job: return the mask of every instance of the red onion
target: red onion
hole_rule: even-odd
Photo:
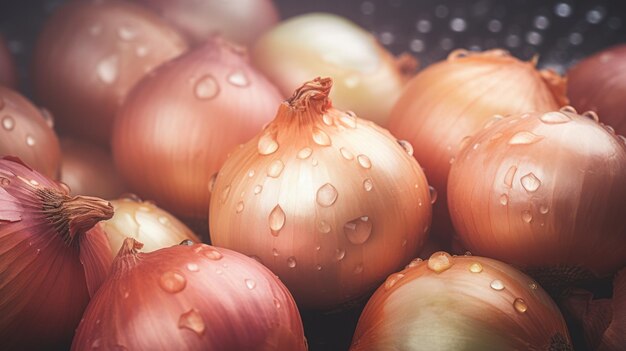
[[[8,87],[15,87],[17,84],[17,77],[15,64],[11,54],[8,49],[7,44],[2,35],[0,33],[0,85],[4,85]]]

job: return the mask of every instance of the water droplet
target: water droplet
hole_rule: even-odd
[[[343,148],[340,148],[340,152],[344,159],[348,160],[352,160],[354,159],[354,155],[350,151],[345,148],[341,147]]]
[[[314,167],[318,165],[318,160],[314,158],[312,160],[312,166],[314,166]]]
[[[323,123],[328,126],[332,126],[333,122],[333,121],[332,117],[327,114],[324,114],[322,117]]]
[[[218,176],[218,173],[214,173],[209,180],[208,184],[208,188],[209,192],[213,192],[217,176]]]
[[[569,122],[571,119],[569,116],[563,113],[559,112],[549,112],[542,115],[541,115],[539,119],[544,123],[549,124],[560,124]],[[566,112],[572,112],[568,110],[565,110],[565,106],[564,108],[560,110]],[[576,113],[575,109],[573,113]]]
[[[436,201],[438,196],[437,190],[432,186],[429,186],[430,200],[431,204],[435,204]]]
[[[145,57],[148,53],[149,50],[148,49],[146,46],[138,46],[135,50],[136,55],[139,57]]]
[[[472,148],[473,150],[477,150],[479,148],[480,144],[481,143],[475,143]]]
[[[473,262],[469,267],[469,271],[473,273],[479,273],[483,271],[483,269],[482,265],[478,262]]]
[[[280,160],[275,160],[270,163],[270,164],[267,169],[267,176],[274,178],[278,178],[282,172],[284,168],[284,163]]]
[[[287,260],[287,266],[290,268],[295,268],[297,264],[296,260],[294,256],[290,256]]]
[[[543,139],[543,137],[527,131],[523,131],[516,133],[508,142],[509,145],[525,145],[534,143],[539,141]]]
[[[253,280],[249,279],[245,279],[245,284],[247,288],[251,290],[255,288],[256,286],[256,282]]]
[[[119,38],[123,40],[128,41],[132,40],[137,37],[137,32],[132,28],[126,26],[122,26],[118,28],[117,33]]]
[[[176,293],[181,291],[185,288],[186,284],[186,280],[184,276],[180,273],[171,271],[166,271],[168,272],[163,273],[160,278],[159,283],[162,289],[170,293]]]
[[[412,268],[417,266],[423,262],[424,261],[420,258],[415,258],[405,267],[408,268]]]
[[[272,254],[274,257],[278,257],[279,255],[279,251],[275,248],[272,249]]]
[[[504,117],[500,115],[494,115],[491,119],[486,122],[483,128],[486,129],[490,127],[496,123],[504,119]],[[470,137],[465,137],[468,138]]]
[[[524,189],[529,192],[534,192],[540,187],[541,183],[541,182],[532,172],[527,174],[520,179],[520,181]]]
[[[5,130],[10,131],[14,129],[15,125],[15,121],[13,118],[13,117],[6,115],[8,116],[3,117],[2,122],[2,126]]]
[[[508,196],[506,194],[502,194],[499,199],[500,204],[504,206],[506,206],[508,203]]]
[[[10,185],[10,180],[8,178],[0,177],[0,186],[5,187],[6,187]]]
[[[188,263],[187,266],[186,266],[189,271],[194,272],[198,272],[199,270],[199,266],[197,264],[193,263]]]
[[[179,245],[186,246],[193,246],[194,244],[194,242],[193,241],[189,239],[184,239],[186,240],[182,240],[179,244]]]
[[[123,298],[126,299],[128,298],[130,294],[129,291],[125,291],[127,292],[124,292]]]
[[[404,274],[400,273],[396,273],[389,276],[384,285],[385,290],[390,290],[398,281],[404,277]]]
[[[317,271],[321,271],[322,270],[322,266],[318,264],[318,265],[315,266],[315,267]]]
[[[353,269],[354,274],[359,274],[363,272],[364,268],[362,264],[359,264],[355,266],[354,271]]]
[[[495,280],[494,280],[490,283],[490,287],[495,290],[500,291],[504,289],[504,285],[502,281],[497,279]]]
[[[312,137],[315,143],[322,146],[330,146],[331,144],[331,140],[328,134],[322,130],[316,127],[313,131]]]
[[[257,195],[262,192],[263,188],[263,186],[261,185],[256,185],[253,190],[254,194]]]
[[[338,195],[336,188],[329,183],[326,183],[318,189],[316,196],[316,200],[319,205],[323,207],[329,207],[334,204],[337,199]]]
[[[364,190],[368,192],[372,190],[373,188],[373,183],[371,179],[368,178],[364,180],[363,183]]]
[[[337,261],[340,261],[344,259],[346,254],[346,253],[345,249],[340,248],[335,250],[335,257]]]
[[[529,288],[532,290],[536,290],[538,289],[538,285],[536,283],[532,282],[530,283],[529,284]]]
[[[347,114],[340,117],[339,119],[340,123],[346,127],[354,129],[357,125],[357,121],[356,116],[353,111],[348,111],[345,113]]]
[[[547,214],[549,211],[549,206],[544,204],[542,204],[541,206],[540,204],[539,210],[541,214]]]
[[[96,70],[98,77],[103,83],[108,84],[112,84],[117,78],[119,72],[118,71],[119,58],[115,55],[112,55],[101,60],[97,65]]]
[[[31,147],[35,145],[35,140],[31,135],[27,135],[26,138],[26,144]]]
[[[329,223],[323,220],[320,220],[317,227],[318,231],[325,234],[329,233],[331,230],[332,229]]]
[[[224,203],[227,201],[230,191],[231,188],[229,184],[222,192],[221,197],[221,202]]]
[[[276,307],[278,310],[281,306],[280,302],[276,299],[275,298],[273,299],[275,307]]]
[[[414,150],[412,146],[408,141],[404,140],[397,140],[398,144],[402,147],[409,156],[413,156]]]
[[[280,231],[284,226],[286,221],[286,217],[284,212],[280,206],[281,205],[276,205],[269,215],[269,224],[271,232],[273,236],[278,236]]]
[[[51,128],[55,127],[54,126],[54,119],[50,111],[45,108],[41,108],[40,110],[42,118],[43,118],[46,123],[47,126]]]
[[[502,137],[504,133],[498,132],[494,134],[489,138],[490,141],[494,141]]]
[[[214,260],[218,260],[222,259],[223,255],[218,251],[212,248],[208,248],[210,249],[203,251],[203,255],[209,259]]]
[[[350,242],[357,245],[362,244],[368,240],[371,235],[373,225],[368,216],[363,216],[348,222],[344,226],[344,233]]]
[[[269,155],[275,152],[279,147],[278,143],[273,133],[268,132],[259,138],[258,145],[258,150],[261,155]]]
[[[227,78],[228,82],[235,86],[240,87],[245,87],[251,84],[246,74],[241,70],[235,70]]]
[[[406,240],[408,239],[404,239],[401,244],[402,247],[406,247],[408,241]]]
[[[194,91],[195,95],[198,99],[207,100],[215,98],[219,94],[220,90],[219,84],[215,78],[211,75],[207,74],[198,79],[194,87]]]
[[[532,221],[533,217],[530,211],[526,210],[525,210],[523,211],[522,212],[522,218],[524,222],[529,223]]]
[[[515,166],[511,166],[507,171],[504,178],[504,183],[507,187],[511,188],[513,183],[514,177],[517,171],[517,167]]]
[[[298,152],[297,157],[297,158],[301,159],[305,159],[309,158],[312,154],[313,150],[312,149],[308,147],[304,147]]]
[[[528,307],[524,300],[520,298],[516,298],[513,303],[513,305],[516,311],[520,313],[524,313],[527,311]]]
[[[367,156],[363,155],[358,155],[357,158],[357,160],[360,166],[366,169],[370,169],[372,165],[370,160]]]
[[[196,309],[192,309],[182,314],[179,319],[178,326],[180,328],[185,328],[191,330],[199,336],[203,335],[206,328],[201,313]]]
[[[599,117],[596,112],[592,111],[587,111],[583,113],[582,116],[592,119],[596,122],[599,122]]]
[[[236,206],[236,213],[240,213],[244,210],[245,206],[243,202],[244,201],[239,201]]]
[[[446,252],[440,251],[432,254],[428,261],[428,268],[433,271],[437,273],[441,273],[447,270],[452,267],[453,263],[453,259],[451,255]]]

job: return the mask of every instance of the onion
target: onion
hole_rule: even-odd
[[[113,264],[112,273],[97,294],[91,301],[77,330],[71,350],[85,350],[93,348],[139,350],[306,350],[302,324],[294,301],[286,288],[270,271],[250,258],[229,250],[216,248],[202,244],[175,246],[149,253],[137,253],[142,245],[132,239],[126,239]]]
[[[132,86],[147,72],[164,62],[179,55],[188,48],[182,36],[154,14],[136,5],[121,1],[70,1],[56,11],[46,23],[36,45],[34,61],[34,90],[42,105],[48,108],[57,116],[59,129],[62,133],[73,135],[108,145],[115,112]]]
[[[5,350],[54,350],[67,348],[91,295],[95,293],[108,272],[111,262],[108,244],[103,233],[96,229],[89,230],[96,222],[112,217],[113,210],[109,203],[101,199],[81,196],[73,197],[68,196],[67,188],[24,165],[18,159],[6,157],[0,161],[0,294],[0,342]]]
[[[66,138],[61,140],[61,146],[63,154],[61,168],[61,181],[68,185],[74,194],[95,196],[107,199],[111,199],[119,196],[125,192],[125,187],[121,178],[117,173],[111,156],[107,150],[96,145]]]
[[[117,116],[113,139],[113,156],[119,170],[132,190],[145,198],[153,199],[162,206],[180,216],[206,218],[210,196],[208,185],[211,175],[217,172],[229,152],[239,144],[248,140],[273,116],[280,97],[274,87],[262,76],[250,67],[241,50],[216,37],[193,51],[161,67],[137,85]]]
[[[452,231],[446,201],[446,187],[449,169],[462,139],[477,132],[495,114],[504,115],[534,111],[547,111],[557,109],[567,102],[564,93],[565,81],[550,71],[536,71],[535,62],[522,62],[502,50],[492,50],[474,54],[464,50],[456,50],[449,55],[447,60],[428,67],[411,80],[392,111],[389,123],[389,129],[394,135],[421,147],[415,149],[414,156],[424,168],[429,182],[439,193],[439,201],[434,207],[434,215],[433,232],[443,237],[449,237]]]
[[[4,85],[8,87],[17,87],[17,79],[16,68],[12,56],[2,35],[0,33],[0,85]]]
[[[436,252],[427,261],[415,260],[404,270],[391,275],[370,299],[361,316],[354,336],[351,351],[384,350],[572,350],[571,344],[565,322],[558,309],[546,292],[527,276],[508,265],[489,258],[465,256],[453,257],[444,252]]]
[[[602,51],[584,60],[573,67],[568,73],[568,94],[574,107],[582,111],[593,110],[603,117],[603,122],[613,127],[618,134],[626,135],[626,101],[624,97],[626,93],[626,43]]]
[[[45,110],[41,110],[36,107],[27,99],[15,91],[0,85],[0,156],[6,155],[19,157],[32,167],[48,177],[57,179],[59,175],[59,169],[61,161],[61,152],[58,139],[52,127],[52,120],[50,114]]]
[[[626,201],[626,139],[616,136],[610,128],[596,122],[597,117],[592,111],[579,116],[571,106],[558,111],[517,115],[497,122],[466,141],[451,169],[448,186],[448,198],[452,220],[462,242],[474,253],[499,259],[545,275],[561,279],[565,283],[610,275],[626,265],[626,223],[623,218]]]
[[[299,305],[305,308],[325,309],[334,307],[363,295],[374,288],[387,275],[408,262],[423,247],[432,216],[428,184],[420,167],[411,156],[412,147],[404,141],[398,141],[385,130],[370,122],[356,118],[354,114],[333,108],[328,97],[332,84],[331,78],[317,78],[301,86],[290,99],[280,105],[276,118],[258,135],[233,153],[220,171],[214,183],[209,219],[212,244],[255,256],[281,278],[293,294]]]
[[[384,126],[394,103],[400,95],[406,81],[417,65],[415,60],[406,55],[397,60],[380,45],[370,33],[344,18],[329,14],[315,13],[299,16],[285,21],[262,36],[256,44],[252,55],[255,65],[274,82],[285,96],[289,96],[302,82],[319,75],[329,76],[333,78],[335,87],[331,95],[333,102],[338,108],[355,111],[358,115]]]
[[[212,0],[134,0],[154,10],[184,33],[196,44],[201,43],[213,34],[219,33],[225,38],[246,46],[250,45],[262,34],[277,23],[279,19],[278,12],[271,0],[242,0],[234,1]]]
[[[174,245],[178,244],[185,240],[191,240],[194,242],[200,242],[197,236],[184,224],[171,214],[161,209],[152,203],[141,201],[136,201],[131,198],[122,198],[122,199],[111,201],[116,213],[111,219],[102,222],[97,225],[106,233],[111,247],[111,257],[114,257],[120,249],[125,238],[130,237],[141,241],[143,245],[142,252],[149,252]]]

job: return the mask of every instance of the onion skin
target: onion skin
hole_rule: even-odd
[[[582,61],[568,71],[568,93],[572,106],[581,111],[593,110],[602,116],[602,122],[613,127],[618,134],[626,135],[626,101],[624,97],[626,93],[626,45],[622,44],[602,51]]]
[[[61,165],[61,181],[70,187],[72,194],[95,196],[107,199],[112,199],[117,197],[125,192],[125,187],[121,178],[118,174],[110,154],[107,150],[96,145],[87,143],[72,139],[65,138],[61,140],[61,147],[63,155]]]
[[[187,48],[186,40],[177,32],[155,14],[134,4],[122,1],[71,1],[58,9],[45,24],[35,48],[34,65],[34,91],[41,104],[51,110],[57,118],[59,130],[62,134],[71,135],[89,140],[108,146],[115,113],[129,91],[140,78],[157,66],[183,53]],[[64,88],[58,88],[61,81]]]
[[[252,259],[235,252],[202,244],[175,246],[149,253],[136,252],[142,246],[132,239],[127,239],[114,262],[111,275],[89,304],[73,341],[72,350],[85,350],[97,346],[105,349],[152,350],[306,350],[303,329],[295,302],[283,284],[267,269]]]
[[[389,129],[396,137],[407,140],[412,144],[421,147],[415,149],[414,157],[424,168],[429,182],[439,193],[438,200],[434,207],[434,215],[433,232],[444,237],[449,237],[452,231],[446,201],[446,191],[448,175],[451,163],[463,138],[475,134],[494,115],[505,115],[535,111],[549,111],[557,109],[566,103],[565,92],[565,81],[550,71],[538,71],[533,62],[522,62],[502,50],[492,50],[479,53],[471,53],[464,50],[456,50],[449,55],[448,59],[424,69],[407,84],[406,88],[391,112],[389,123]]]
[[[2,275],[0,286],[0,340],[3,350],[18,350],[67,349],[75,329],[90,298],[97,290],[110,269],[111,260],[108,254],[110,249],[103,233],[97,229],[91,229],[97,221],[112,217],[113,210],[109,203],[101,199],[86,197],[70,197],[63,186],[32,170],[13,157],[0,159],[0,271]]]
[[[12,55],[8,49],[6,41],[2,35],[0,35],[0,85],[3,85],[7,87],[13,88],[17,86],[17,73],[14,61]]]
[[[437,252],[428,261],[414,260],[405,270],[391,275],[370,299],[360,318],[350,351],[383,350],[482,350],[573,350],[565,322],[558,309],[547,293],[527,276],[508,265],[489,258],[465,256],[453,257],[444,252]]]
[[[115,163],[131,190],[144,198],[153,199],[164,208],[180,216],[206,218],[210,195],[208,185],[210,177],[217,172],[233,148],[254,136],[273,116],[280,101],[280,96],[272,84],[251,67],[240,49],[218,38],[214,38],[195,50],[162,66],[136,86],[117,116],[112,144]]]
[[[623,218],[626,201],[626,146],[623,137],[617,136],[591,118],[579,115],[569,106],[559,111],[516,115],[497,122],[483,130],[467,141],[452,166],[448,186],[448,200],[453,222],[460,239],[472,253],[503,260],[540,274],[550,272],[565,283],[610,275],[626,265],[626,223]]]
[[[32,167],[47,176],[54,179],[58,179],[61,160],[61,152],[58,138],[51,126],[51,121],[45,119],[44,113],[27,99],[17,92],[6,87],[0,85],[0,156],[15,156],[20,158]]]
[[[271,0],[240,0],[236,1],[204,0],[199,1],[195,0],[134,0],[143,5],[156,11],[170,23],[190,38],[192,43],[198,45],[214,34],[219,34],[231,41],[236,42],[242,45],[249,46],[262,34],[277,23],[279,19],[278,11]]]
[[[275,83],[284,95],[288,96],[305,81],[320,75],[332,77],[334,81],[334,88],[331,97],[335,107],[346,110],[352,110],[361,117],[385,126],[394,102],[398,99],[408,77],[406,71],[414,71],[418,63],[404,55],[397,60],[379,44],[370,33],[344,18],[330,14],[314,13],[292,18],[283,22],[262,36],[255,45],[252,54],[254,64]]]
[[[431,209],[428,185],[420,167],[410,155],[390,133],[370,122],[333,108],[328,97],[332,83],[331,78],[318,78],[304,84],[290,99],[280,105],[276,118],[258,135],[233,153],[218,174],[213,189],[209,219],[211,240],[214,245],[229,248],[257,258],[279,276],[292,293],[302,309],[330,309],[360,297],[373,289],[387,275],[408,262],[424,245],[430,224]]]

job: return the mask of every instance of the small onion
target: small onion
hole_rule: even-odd
[[[115,112],[132,86],[147,72],[164,62],[179,55],[188,48],[183,37],[155,14],[137,5],[121,1],[71,1],[58,9],[46,23],[36,45],[34,63],[34,89],[39,101],[56,115],[59,129],[63,133],[89,139],[108,146]]]
[[[594,112],[578,115],[572,107],[566,107],[558,111],[517,115],[499,121],[470,138],[463,149],[459,152],[450,172],[448,187],[448,199],[452,220],[461,240],[471,252],[495,258],[535,271],[534,273],[555,275],[567,282],[610,275],[626,265],[626,222],[623,217],[626,206],[626,139],[614,135],[611,129],[598,123]]]
[[[504,115],[534,111],[548,111],[557,109],[567,102],[564,93],[565,81],[550,71],[538,71],[535,67],[535,62],[522,62],[502,50],[492,50],[474,54],[464,50],[456,50],[449,55],[447,60],[428,67],[411,80],[392,111],[389,126],[390,131],[396,136],[421,147],[415,149],[414,156],[424,168],[429,182],[439,193],[439,200],[434,207],[435,219],[433,225],[434,232],[445,237],[451,234],[446,199],[446,187],[449,170],[462,139],[477,132],[495,115]]]
[[[390,133],[372,123],[358,118],[351,112],[343,112],[332,107],[328,97],[333,82],[330,78],[318,78],[303,84],[292,97],[280,105],[276,118],[258,135],[235,152],[226,162],[216,178],[211,202],[209,220],[212,243],[256,257],[280,277],[303,308],[329,309],[359,297],[370,291],[391,272],[398,269],[418,253],[426,240],[431,218],[431,206],[428,185],[420,167],[411,156],[412,148],[408,143],[396,140]]]
[[[176,245],[186,240],[191,240],[196,243],[200,241],[196,235],[184,224],[171,214],[161,209],[150,202],[139,201],[129,198],[124,198],[111,201],[115,211],[114,216],[110,219],[97,224],[106,234],[111,247],[111,256],[114,257],[119,251],[125,238],[130,237],[142,242],[143,246],[142,252],[150,252],[158,249]]]
[[[17,87],[17,73],[13,58],[8,48],[5,40],[0,33],[0,84],[9,87]]]
[[[427,261],[415,260],[405,270],[391,275],[370,299],[361,316],[354,336],[351,351],[406,350],[466,350],[471,351],[524,350],[572,350],[569,334],[561,313],[545,291],[527,276],[508,265],[489,258],[466,256],[453,257],[445,252],[436,252]]]
[[[15,156],[20,158],[36,170],[53,179],[58,179],[61,160],[61,152],[58,138],[52,128],[52,120],[47,110],[40,110],[27,99],[15,91],[0,85],[0,156]]]
[[[101,199],[81,196],[70,197],[65,187],[22,164],[17,158],[0,158],[0,312],[0,344],[4,350],[48,350],[67,349],[75,329],[88,302],[108,273],[111,261],[107,239],[97,228],[91,229],[98,221],[112,217],[113,209],[109,203]]]
[[[118,255],[114,260],[111,275],[91,301],[77,330],[71,350],[85,350],[97,348],[112,350],[255,350],[263,351],[278,350],[300,351],[306,349],[302,325],[296,304],[286,288],[270,271],[252,259],[235,252],[202,244],[174,246],[149,253],[138,253],[142,245],[133,239],[126,239]]]
[[[316,13],[298,16],[283,22],[268,32],[259,39],[252,53],[254,64],[274,82],[285,96],[289,96],[302,82],[319,75],[330,76],[334,81],[334,88],[331,97],[335,106],[342,109],[355,111],[359,116],[385,126],[390,111],[394,103],[400,95],[406,81],[417,65],[414,59],[404,55],[397,59],[384,49],[369,32],[346,19],[332,14]]]
[[[87,143],[71,139],[65,138],[61,140],[62,157],[61,166],[61,181],[70,187],[72,194],[96,196],[107,199],[116,198],[125,192],[125,187],[121,179],[116,170],[111,156],[107,150],[96,145]]]
[[[582,111],[593,110],[603,117],[603,122],[613,127],[618,134],[626,135],[626,43],[602,51],[582,61],[568,71],[568,95],[574,107]]]
[[[234,1],[212,0],[135,0],[135,1],[153,9],[172,24],[184,33],[196,44],[201,43],[213,34],[218,33],[230,40],[246,46],[250,45],[262,34],[277,23],[279,19],[278,12],[271,0],[240,0]]]
[[[135,87],[116,118],[113,139],[113,155],[117,166],[132,191],[145,198],[153,199],[163,207],[180,216],[206,218],[210,196],[208,185],[211,175],[217,172],[232,149],[254,136],[272,117],[281,98],[273,85],[251,67],[240,49],[218,38],[214,38],[202,46],[159,68]]]

